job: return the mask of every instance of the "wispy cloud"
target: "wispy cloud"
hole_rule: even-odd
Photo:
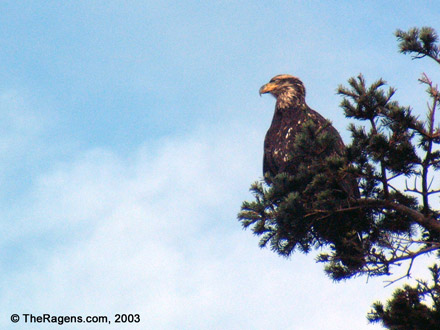
[[[353,286],[335,286],[323,274],[320,265],[315,265],[311,257],[295,256],[293,261],[287,261],[266,250],[258,250],[256,239],[240,229],[235,217],[241,200],[248,197],[247,187],[260,170],[260,136],[255,130],[243,135],[235,124],[226,131],[217,127],[196,130],[191,136],[160,141],[153,145],[144,145],[131,155],[121,156],[109,150],[96,149],[76,155],[72,161],[58,164],[39,178],[25,202],[27,206],[9,229],[3,245],[14,261],[14,267],[9,267],[5,260],[1,281],[4,289],[1,307],[4,313],[40,313],[90,315],[96,314],[139,313],[142,318],[141,328],[168,329],[269,329],[293,328],[362,329],[366,322],[361,316],[365,313],[366,305],[351,305],[358,299],[349,293]],[[7,318],[2,318],[2,329],[12,326]],[[66,329],[79,327],[64,325]]]

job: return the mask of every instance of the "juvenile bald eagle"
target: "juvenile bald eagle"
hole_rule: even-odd
[[[260,95],[268,92],[276,98],[276,104],[274,116],[270,127],[266,135],[264,143],[263,175],[269,174],[273,176],[283,172],[295,174],[296,168],[295,164],[292,164],[291,157],[293,145],[298,133],[306,122],[312,120],[318,132],[326,132],[334,138],[335,143],[329,147],[328,155],[334,155],[341,156],[344,154],[345,146],[337,130],[331,125],[329,121],[308,106],[305,101],[305,87],[301,80],[296,77],[286,74],[282,74],[274,77],[266,84],[261,87],[259,91]],[[342,189],[351,197],[359,198],[359,192],[356,180],[352,178],[345,182],[341,182]]]
[[[265,137],[264,146],[263,173],[267,184],[272,184],[271,179],[282,172],[294,176],[298,174],[299,162],[303,169],[315,164],[307,164],[307,157],[295,156],[295,140],[311,120],[315,128],[316,136],[325,132],[330,137],[334,144],[325,146],[325,152],[310,149],[310,153],[322,160],[324,165],[327,157],[338,156],[343,156],[345,152],[345,146],[337,130],[323,117],[317,112],[308,107],[305,101],[305,88],[300,79],[290,75],[285,74],[276,76],[260,88],[260,94],[271,93],[276,99],[276,104],[274,116],[270,127]],[[358,269],[364,265],[364,258],[361,238],[358,234],[362,229],[361,223],[364,217],[361,211],[355,210],[354,211],[338,213],[324,221],[318,221],[313,224],[315,233],[319,232],[322,237],[334,246],[335,258],[351,269]],[[334,189],[342,193],[339,207],[344,208],[349,207],[352,199],[360,198],[358,184],[353,175],[347,174],[340,177],[335,176],[332,182]],[[279,232],[286,237],[295,237],[296,231],[293,236]],[[284,220],[279,224],[280,228],[284,228]],[[328,169],[327,175],[332,176],[331,169]],[[297,188],[307,190],[306,186]],[[292,230],[294,227],[288,227],[287,231]],[[297,242],[293,240],[293,247]],[[303,233],[300,229],[299,234]]]

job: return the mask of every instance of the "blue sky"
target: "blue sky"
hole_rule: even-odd
[[[306,85],[308,104],[332,121],[347,143],[350,138],[346,130],[349,123],[338,106],[341,100],[335,93],[336,87],[362,71],[369,82],[382,77],[397,89],[396,97],[403,105],[412,105],[416,114],[424,115],[426,100],[423,87],[416,82],[423,71],[439,82],[438,68],[427,60],[415,61],[397,52],[394,30],[427,25],[438,29],[439,5],[433,1],[419,1],[417,6],[394,1],[343,1],[335,2],[313,1],[222,1],[210,2],[188,1],[1,1],[0,8],[0,155],[1,251],[1,329],[19,329],[8,320],[11,313],[38,313],[89,315],[98,314],[141,313],[143,329],[381,329],[366,323],[365,315],[374,300],[387,297],[394,288],[382,289],[383,281],[362,278],[339,284],[332,283],[310,256],[295,255],[288,261],[257,247],[257,238],[240,227],[235,217],[243,200],[251,198],[248,186],[261,176],[262,143],[273,113],[274,101],[270,96],[258,97],[258,88],[276,74],[289,73],[300,77]],[[45,325],[26,325],[26,329],[58,328]],[[81,325],[71,329],[101,329],[101,326]]]

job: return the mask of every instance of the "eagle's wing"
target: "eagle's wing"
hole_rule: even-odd
[[[271,150],[264,150],[263,161],[263,174],[264,176],[267,172],[268,173],[271,175],[275,175],[277,172],[277,167],[274,161],[270,151]]]

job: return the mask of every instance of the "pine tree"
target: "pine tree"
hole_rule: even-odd
[[[348,127],[353,138],[342,156],[329,155],[325,153],[326,147],[332,143],[332,137],[319,130],[309,121],[298,135],[290,158],[298,164],[297,174],[284,173],[253,183],[250,189],[256,199],[243,202],[238,218],[244,228],[251,228],[254,234],[260,236],[260,247],[268,246],[279,255],[289,256],[296,251],[307,253],[314,249],[325,249],[316,260],[325,264],[325,271],[333,280],[341,280],[360,275],[377,276],[389,276],[393,265],[408,261],[409,265],[405,276],[409,276],[413,260],[421,255],[436,252],[440,258],[440,210],[433,207],[433,201],[440,191],[439,180],[434,178],[440,167],[440,130],[435,117],[440,101],[440,92],[427,75],[423,74],[419,81],[426,86],[429,98],[427,118],[423,120],[414,115],[410,107],[401,105],[393,99],[396,90],[387,86],[381,78],[369,86],[362,75],[349,79],[348,86],[339,86],[337,92],[343,98],[341,105],[346,117],[362,123]],[[434,284],[430,288],[427,283],[420,281],[417,288],[406,286],[396,293],[385,308],[376,302],[368,318],[373,322],[382,322],[388,329],[440,329],[439,310],[439,276],[438,265],[431,268]],[[431,28],[412,28],[407,32],[399,30],[395,34],[399,42],[400,52],[412,55],[413,59],[428,57],[440,64],[440,53],[437,33]],[[359,183],[360,198],[344,195],[340,184],[348,176],[356,177]],[[408,316],[414,327],[399,325],[401,313]],[[427,305],[421,302],[428,294],[433,304]],[[399,182],[405,182],[405,188],[400,188]]]
[[[432,285],[425,281],[417,280],[418,284],[414,287],[408,285],[404,285],[403,289],[397,289],[394,293],[392,298],[387,302],[386,307],[380,302],[373,303],[373,309],[368,315],[369,321],[373,323],[377,322],[381,322],[386,328],[394,330],[436,330],[440,329],[440,269],[437,264],[429,268],[432,275]]]

